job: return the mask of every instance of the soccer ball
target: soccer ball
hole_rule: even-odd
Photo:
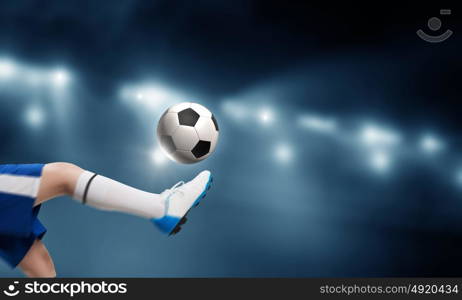
[[[169,108],[161,117],[158,123],[157,130],[157,134],[159,142],[162,148],[172,160],[182,163],[189,164],[195,163],[205,159],[211,155],[216,147],[219,135],[219,131],[218,124],[214,116],[208,109],[201,105],[196,103],[180,103]]]

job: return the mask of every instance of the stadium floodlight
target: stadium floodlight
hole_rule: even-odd
[[[43,124],[44,120],[44,114],[42,110],[38,107],[33,107],[29,108],[25,113],[25,120],[28,125],[34,128],[38,128],[39,127]]]
[[[167,102],[173,98],[175,98],[174,93],[162,87],[153,85],[151,86],[147,86],[139,87],[138,90],[134,94],[134,100],[143,105],[150,107],[157,107],[161,104]]]
[[[176,96],[174,92],[167,89],[163,87],[157,86],[152,86],[146,88],[140,93],[141,99],[146,99],[149,101],[158,103],[162,103],[170,100]]]
[[[380,151],[376,151],[378,152],[374,152],[371,154],[370,161],[371,167],[377,171],[382,172],[386,171],[389,169],[391,161],[390,157],[387,153]]]
[[[121,99],[136,109],[140,107],[140,112],[143,111],[149,110],[149,112],[156,111],[167,106],[183,101],[188,98],[178,92],[154,82],[147,82],[149,83],[132,84],[126,85],[121,87],[119,93]]]
[[[51,79],[54,86],[59,87],[61,87],[67,85],[70,80],[70,76],[68,72],[66,70],[62,69],[56,69],[58,70],[54,70],[51,75]]]
[[[368,146],[377,147],[387,147],[394,146],[400,143],[401,139],[398,134],[390,130],[382,128],[372,125],[366,125],[362,130],[360,135],[362,142]]]
[[[318,132],[325,133],[331,133],[336,131],[337,127],[337,123],[334,119],[319,117],[321,116],[311,115],[302,115],[298,120],[298,124],[303,128]]]
[[[4,58],[0,58],[0,80],[3,79],[8,79],[12,77],[16,72],[16,64],[10,59]]]
[[[432,154],[438,152],[439,152],[444,149],[444,143],[440,140],[434,136],[430,135],[427,135],[423,136],[420,142],[420,146],[423,151],[427,153]]]
[[[258,111],[258,117],[260,121],[260,123],[264,125],[268,125],[271,124],[274,120],[274,111],[269,108],[263,108]]]
[[[293,151],[291,147],[288,144],[284,143],[280,143],[282,144],[278,144],[275,148],[275,157],[278,162],[283,163],[289,163],[293,158]]]

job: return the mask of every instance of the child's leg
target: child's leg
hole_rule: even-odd
[[[76,200],[85,204],[99,209],[123,212],[150,219],[162,217],[165,210],[163,197],[158,194],[150,193],[136,189],[100,175],[84,170],[79,167],[69,163],[52,163],[46,165],[42,172],[41,182],[35,206],[53,198],[64,195],[73,196]]]
[[[26,276],[31,277],[38,277],[49,278],[56,277],[56,273],[54,265],[52,260],[45,246],[41,241],[37,239],[33,244],[25,256],[19,264],[20,269],[23,271]]]
[[[180,182],[171,189],[164,190],[160,195],[139,190],[103,176],[87,171],[68,163],[53,163],[45,166],[43,170],[36,205],[40,204],[52,198],[62,195],[68,195],[83,204],[105,210],[123,212],[152,220],[165,234],[177,233],[182,225],[186,220],[186,215],[193,206],[197,205],[211,185],[212,178],[209,171],[203,171],[192,180],[186,183]]]
[[[38,205],[46,201],[59,196],[66,195],[72,195],[74,189],[78,179],[83,170],[77,166],[69,163],[51,163],[44,166],[42,173],[41,181],[39,190],[35,205]]]

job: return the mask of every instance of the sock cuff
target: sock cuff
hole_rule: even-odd
[[[79,177],[74,191],[73,198],[78,201],[84,203],[86,199],[83,198],[85,198],[87,193],[88,193],[88,189],[90,181],[96,176],[96,173],[95,173],[88,171],[84,171]]]

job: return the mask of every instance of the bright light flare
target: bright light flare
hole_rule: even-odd
[[[305,116],[301,116],[298,120],[298,123],[302,128],[309,129],[309,130],[324,133],[331,133],[336,131],[337,127],[337,123],[334,119],[326,118],[321,117],[313,115],[303,115]]]
[[[70,76],[68,72],[67,71],[62,69],[58,69],[58,70],[53,71],[51,75],[51,79],[54,86],[60,87],[64,86],[68,84],[70,80]]]
[[[366,146],[379,147],[387,147],[394,146],[400,143],[401,137],[396,133],[390,130],[369,125],[363,128],[360,134],[361,139]]]
[[[272,123],[274,120],[274,113],[271,109],[267,108],[262,108],[258,113],[258,117],[260,121],[260,123],[264,125],[268,125]]]
[[[147,83],[149,84],[132,85],[128,85],[121,88],[120,93],[120,97],[125,101],[133,105],[141,106],[141,107],[156,111],[161,108],[167,107],[176,103],[188,101],[186,97],[179,93],[166,87],[160,85],[155,83]]]
[[[42,127],[40,126],[43,125],[44,121],[44,115],[43,110],[37,107],[30,107],[25,113],[25,120],[28,125],[34,128]]]
[[[378,151],[380,152],[375,152],[371,154],[370,161],[371,167],[377,171],[379,172],[383,172],[387,171],[390,167],[391,161],[390,157],[387,153]]]
[[[62,68],[54,69],[43,68],[20,62],[7,58],[0,58],[0,81],[5,80],[14,80],[14,83],[29,85],[36,87],[44,85],[50,85],[54,87],[62,87],[67,85],[71,78],[70,73],[66,70]]]
[[[165,153],[164,153],[160,147],[156,147],[151,153],[151,159],[154,164],[158,166],[161,166],[167,163],[168,162],[168,158]]]
[[[12,60],[4,58],[1,58],[0,61],[0,79],[6,79],[10,78],[16,73],[16,69],[17,69],[15,64]]]
[[[420,142],[420,146],[423,151],[429,154],[431,154],[439,152],[443,150],[445,146],[443,142],[437,138],[431,135],[427,135],[423,137],[422,138]]]
[[[292,161],[293,157],[293,149],[287,144],[280,144],[275,147],[275,157],[277,161],[281,163],[286,164]]]

